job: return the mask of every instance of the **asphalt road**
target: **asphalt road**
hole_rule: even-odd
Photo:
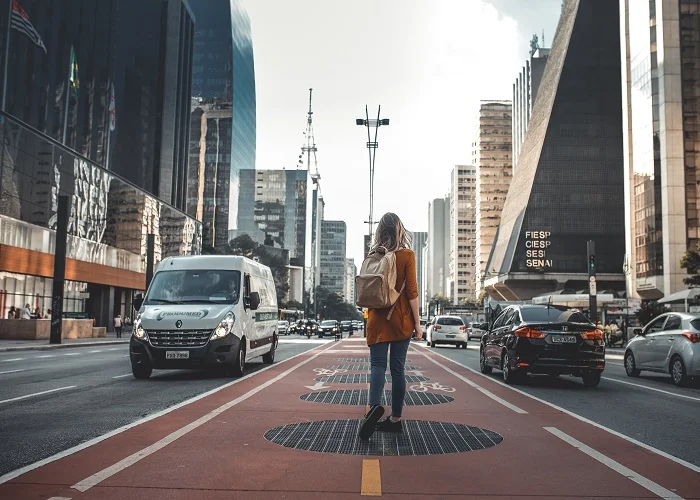
[[[700,466],[700,450],[696,431],[700,426],[700,384],[696,383],[687,388],[678,388],[674,386],[669,376],[645,372],[638,378],[631,378],[626,375],[622,359],[622,350],[608,355],[602,381],[596,389],[584,389],[580,378],[565,376],[554,378],[547,376],[530,376],[526,382],[515,387],[520,390],[675,456]],[[479,372],[479,353],[478,340],[470,342],[467,350],[446,346],[438,346],[432,350]],[[488,378],[502,383],[502,373],[496,369]]]
[[[45,458],[172,406],[234,380],[199,371],[155,371],[148,381],[137,381],[132,377],[127,345],[86,347],[45,351],[0,352],[0,441],[2,448],[0,455],[0,475]],[[319,340],[289,336],[281,339],[275,360],[280,361],[320,345]],[[256,360],[248,365],[246,373],[250,373],[267,366]]]

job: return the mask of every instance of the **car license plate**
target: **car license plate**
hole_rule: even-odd
[[[576,343],[576,336],[570,335],[553,335],[552,338],[552,342],[555,343]]]
[[[189,357],[189,351],[166,351],[166,359],[188,359]]]
[[[445,337],[450,338],[454,338],[457,336],[455,335],[448,335]]]

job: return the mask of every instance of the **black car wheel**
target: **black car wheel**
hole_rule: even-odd
[[[596,388],[599,384],[601,379],[602,373],[598,371],[594,372],[588,372],[583,374],[582,377],[584,386],[588,388]]]
[[[133,376],[137,379],[142,380],[150,378],[152,372],[152,368],[150,364],[146,364],[142,362],[141,364],[132,363],[132,372]]]
[[[484,348],[480,349],[480,369],[481,373],[486,374],[491,374],[492,372],[492,367],[487,365],[485,361],[485,357],[483,349]]]
[[[636,362],[634,356],[632,352],[628,351],[625,355],[624,359],[624,363],[626,374],[630,377],[638,377],[642,371],[636,368]]]
[[[670,366],[670,372],[674,385],[681,387],[685,386],[688,379],[686,370],[683,362],[680,356],[676,355],[671,359]]]
[[[510,361],[507,353],[505,353],[503,357],[502,364],[503,379],[506,384],[514,384],[518,382],[521,374],[517,372],[512,371],[510,367]]]

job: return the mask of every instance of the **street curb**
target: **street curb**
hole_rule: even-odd
[[[60,344],[38,345],[28,346],[6,347],[0,347],[0,352],[22,351],[33,350],[45,350],[71,348],[90,347],[109,345],[117,345],[128,344],[130,340],[116,340],[112,341],[90,342],[75,344]]]

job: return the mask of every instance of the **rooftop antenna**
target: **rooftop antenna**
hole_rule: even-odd
[[[299,165],[303,164],[303,155],[306,154],[306,166],[314,184],[317,184],[320,177],[318,170],[317,159],[316,155],[317,149],[313,129],[312,114],[313,116],[312,105],[312,95],[313,89],[309,88],[309,107],[307,115],[307,127],[305,133],[306,144],[301,149],[302,153],[299,157]],[[311,157],[313,153],[314,171],[311,170]]]
[[[545,33],[543,28],[542,33],[542,42],[541,46],[542,48],[546,48],[545,37]]]

